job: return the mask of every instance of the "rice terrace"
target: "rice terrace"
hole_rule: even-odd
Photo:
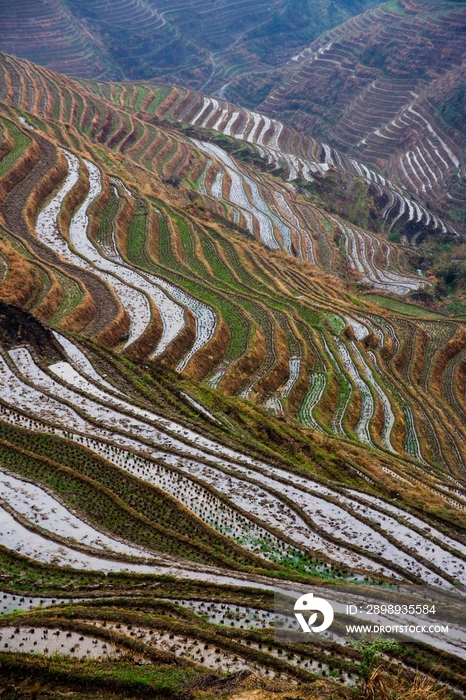
[[[453,700],[466,695],[466,3],[453,0],[211,0],[23,0],[0,0],[0,700],[172,698],[183,700]],[[299,600],[315,605],[299,616]]]

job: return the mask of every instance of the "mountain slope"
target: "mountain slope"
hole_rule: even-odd
[[[325,30],[336,25],[364,8],[365,2],[330,2],[326,0],[310,3],[293,0],[214,1],[199,0],[171,3],[166,0],[119,0],[116,4],[100,0],[83,0],[78,3],[68,3],[63,0],[27,0],[19,4],[1,0],[0,5],[0,46],[3,51],[26,58],[54,70],[77,77],[98,77],[108,80],[159,78],[199,88],[209,85],[210,90],[217,90],[233,76],[248,73],[262,75],[269,73],[273,83],[273,70]],[[251,98],[251,82],[245,89],[245,97]]]
[[[17,93],[10,92],[12,103],[23,104],[29,94],[15,78],[18,65],[24,70],[23,78],[33,85],[43,76],[54,99],[36,107],[42,94],[37,90],[32,105],[37,114],[55,113],[78,127],[27,116],[23,126],[4,120],[5,168],[4,180],[5,262],[15,261],[15,255],[32,256],[48,282],[35,278],[35,293],[21,289],[25,304],[43,318],[84,333],[135,358],[155,359],[225,392],[255,399],[274,411],[289,413],[310,426],[433,463],[453,466],[463,462],[463,398],[453,387],[462,370],[464,340],[461,322],[442,320],[384,320],[376,308],[356,303],[328,271],[400,294],[423,287],[428,281],[405,272],[402,250],[330,213],[266,171],[254,147],[230,140],[225,143],[233,155],[222,149],[223,141],[203,127],[194,133],[171,122],[144,121],[66,80],[9,58],[2,65]],[[172,104],[177,93],[161,87],[161,95],[149,91],[145,102]],[[215,119],[228,123],[230,107]],[[92,231],[90,239],[84,234],[88,222]]]
[[[430,281],[412,270],[403,248],[384,240],[392,220],[374,210],[370,230],[344,219],[343,210],[372,196],[375,174],[333,150],[257,114],[172,86],[75,81],[11,56],[0,56],[0,490],[0,554],[3,595],[1,674],[60,686],[57,693],[84,686],[88,692],[195,697],[198,691],[231,692],[242,680],[289,692],[290,685],[315,697],[322,693],[362,698],[356,682],[364,676],[363,652],[344,644],[346,615],[338,614],[334,630],[322,642],[276,641],[273,624],[284,625],[272,601],[275,586],[317,587],[335,606],[364,594],[370,599],[438,605],[437,621],[463,625],[462,594],[466,585],[465,373],[466,336],[463,322],[402,303],[417,316],[384,312],[363,291],[420,292]],[[395,692],[426,680],[465,689],[462,638],[438,638],[388,649],[383,664]],[[407,230],[416,223],[415,203],[394,185],[379,180],[376,187],[392,199]],[[447,226],[438,218],[428,221],[434,233]],[[327,196],[341,192],[331,212]],[[292,168],[302,175],[296,187]]]
[[[324,139],[337,148],[402,184],[423,201],[437,206],[442,214],[452,216],[463,224],[466,196],[464,154],[465,147],[464,78],[466,10],[463,3],[389,2],[378,6],[326,33],[290,62],[284,70],[283,84],[271,92],[257,109],[262,113],[282,119],[299,130]]]

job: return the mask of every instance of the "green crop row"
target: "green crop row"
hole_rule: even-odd
[[[173,213],[171,213],[171,217],[175,224],[179,232],[181,241],[183,248],[184,258],[190,269],[198,273],[201,278],[204,279],[208,278],[209,274],[204,266],[195,253],[195,249],[194,247],[196,234],[186,220],[180,216]]]
[[[211,564],[216,561],[186,542],[182,542],[165,529],[157,529],[124,506],[120,499],[115,499],[110,491],[106,492],[97,487],[97,483],[82,479],[64,470],[54,469],[54,463],[48,464],[31,456],[31,453],[24,454],[2,444],[0,450],[3,467],[49,488],[59,495],[64,502],[72,508],[84,514],[85,518],[95,526],[153,551],[159,551]],[[145,510],[140,506],[139,511]]]
[[[205,280],[207,275],[204,269],[194,251],[193,237],[186,222],[179,217],[173,217],[176,221],[180,234],[184,250],[186,260],[190,268],[194,270]],[[212,243],[205,236],[200,236],[204,251],[209,250],[209,256],[208,261],[214,263],[217,280],[217,283],[225,293],[231,294],[230,285],[238,289],[238,285],[233,278],[229,275],[231,281],[226,282],[225,277],[228,273],[222,262],[217,256]],[[273,334],[273,323],[270,317],[261,306],[250,300],[241,298],[235,300],[248,311],[262,328],[266,338],[272,342]],[[293,348],[293,352],[297,354],[299,350],[299,345],[294,337],[288,324],[284,323],[285,331],[289,340],[289,345]],[[236,328],[232,328],[233,334],[236,333]],[[213,306],[218,306],[215,302]],[[283,322],[283,314],[281,319]]]
[[[65,102],[65,113],[63,116],[63,121],[67,122],[71,122],[72,106],[72,97],[70,92],[66,87],[62,92],[63,97]]]
[[[232,265],[240,278],[248,288],[245,292],[254,294],[256,290],[266,296],[265,300],[286,335],[289,349],[291,355],[300,355],[300,344],[293,332],[287,317],[289,315],[293,316],[294,308],[273,292],[271,287],[261,283],[259,279],[247,271],[233,245],[221,237],[217,239],[225,250],[228,262],[228,268],[223,260],[219,258],[213,242],[210,237],[202,236],[201,241],[206,258],[217,276],[224,283],[229,284],[241,292],[242,288],[230,273],[229,266]]]
[[[171,247],[171,236],[165,215],[160,212],[158,219],[159,229],[158,246],[160,261],[164,268],[160,269],[152,259],[147,255],[145,238],[134,234],[130,229],[128,233],[128,255],[132,261],[151,272],[162,275],[194,297],[218,310],[232,331],[226,357],[230,361],[236,359],[246,352],[249,341],[250,328],[245,316],[241,312],[237,305],[221,295],[217,294],[206,285],[199,282],[182,277],[172,270],[179,271],[180,267],[173,255]]]
[[[151,102],[146,109],[146,112],[154,114],[158,108],[162,103],[167,96],[172,92],[172,88],[168,86],[157,86],[157,90],[155,98]]]
[[[162,133],[162,139],[160,143],[156,146],[155,152],[152,152],[150,158],[146,159],[143,164],[146,169],[152,170],[153,161],[157,162],[158,156],[159,154],[165,146],[168,141],[168,136],[164,133]]]
[[[42,267],[36,266],[35,268],[40,279],[40,290],[39,294],[32,299],[30,304],[28,300],[22,304],[25,306],[23,307],[28,309],[32,314],[38,308],[45,298],[47,294],[51,288],[51,279],[49,275]]]
[[[2,227],[0,225],[0,239],[2,238],[6,239],[11,246],[20,253],[21,256],[30,261],[34,261],[35,257],[31,253],[23,244],[19,239],[12,235]]]
[[[121,151],[125,153],[127,150],[131,150],[136,147],[143,136],[144,135],[145,127],[141,122],[136,121],[132,123],[136,126],[136,138],[132,142],[130,138],[131,143],[125,146]]]
[[[105,693],[104,697],[114,697],[116,691],[119,696],[122,691],[125,697],[137,695],[141,697],[179,698],[185,690],[190,697],[189,687],[199,672],[186,666],[178,667],[156,664],[135,666],[134,661],[109,661],[102,663],[97,661],[73,659],[59,655],[48,658],[41,655],[32,655],[0,653],[0,670],[4,676],[9,672],[18,672],[20,677],[26,674],[37,679],[44,683],[57,683],[61,686],[72,688],[74,695],[77,689],[82,689],[83,697],[89,697],[88,692],[101,694]]]
[[[4,175],[12,168],[16,161],[20,159],[26,150],[31,141],[29,137],[21,132],[13,123],[8,120],[2,120],[2,124],[7,127],[10,134],[13,139],[14,143],[13,147],[0,162],[0,176]]]
[[[136,111],[138,111],[142,102],[147,95],[148,95],[149,91],[148,89],[139,85],[135,85],[137,86],[134,86],[137,93],[137,95],[133,108]]]
[[[139,200],[136,203],[135,209],[129,225],[127,233],[128,257],[136,262],[140,265],[144,257],[144,251],[146,247],[146,225],[147,211],[144,203]]]
[[[85,104],[83,99],[79,92],[75,91],[73,93],[73,97],[77,105],[76,116],[74,120],[74,125],[75,123],[76,129],[80,132],[82,132],[81,121],[84,110]]]
[[[70,312],[77,308],[84,298],[84,292],[76,281],[69,277],[54,269],[54,273],[62,289],[63,295],[62,301],[57,310],[49,320],[50,325],[57,326],[66,318]]]
[[[174,138],[171,142],[171,147],[169,151],[161,161],[158,157],[156,160],[156,170],[161,177],[165,176],[164,175],[164,166],[171,161],[177,151],[178,147],[178,143]]]
[[[238,288],[238,284],[231,274],[229,268],[225,265],[224,261],[220,259],[214,244],[211,240],[204,236],[201,236],[201,243],[205,257],[211,268],[216,278],[222,282],[233,287]]]
[[[111,151],[115,151],[118,147],[121,142],[131,131],[131,122],[129,116],[122,111],[113,113],[112,118],[112,124],[111,129],[106,136],[105,141],[108,147]],[[124,133],[120,133],[119,136],[118,141],[110,146],[108,146],[109,142],[112,141],[113,137],[121,130],[122,126],[121,122],[124,122],[125,129]]]
[[[246,552],[242,558],[236,547],[229,549],[227,541],[222,537],[216,537],[210,527],[205,526],[183,506],[146,482],[123,471],[78,444],[50,434],[32,433],[0,422],[0,438],[9,442],[2,447],[3,465],[33,480],[40,480],[62,496],[65,501],[81,512],[85,513],[91,521],[120,536],[147,547],[173,553],[195,560],[206,561],[205,555],[196,546],[190,547],[189,542],[202,544],[202,549],[209,548],[211,561],[217,554],[228,556],[239,564],[251,561]],[[62,472],[43,461],[54,454],[54,461],[76,473]],[[44,459],[35,461],[32,456],[25,459],[20,452],[13,450],[13,445]],[[163,528],[162,534],[159,527],[152,528],[147,521]],[[81,486],[72,485],[73,480],[77,481]],[[117,497],[113,503],[112,494]]]

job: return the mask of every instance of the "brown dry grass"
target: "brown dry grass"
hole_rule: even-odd
[[[186,161],[188,157],[188,149],[185,143],[176,140],[176,149],[171,157],[162,167],[162,176],[167,179],[173,177],[180,177],[180,171],[186,169]]]
[[[178,364],[181,359],[188,351],[195,341],[196,333],[196,326],[195,317],[189,309],[185,308],[184,311],[185,326],[162,354],[157,357],[157,362],[168,368],[172,368]]]
[[[405,366],[409,361],[410,356],[408,343],[407,343],[402,334],[400,334],[400,348],[396,354],[394,361],[394,366],[398,372],[402,373]]]
[[[444,688],[440,688],[433,680],[418,673],[413,679],[409,679],[400,673],[396,676],[391,676],[380,666],[372,670],[366,680],[362,683],[360,696],[362,700],[446,700],[450,697],[450,693]]]
[[[198,351],[186,367],[185,372],[189,377],[195,380],[200,381],[210,373],[216,365],[220,363],[227,350],[230,339],[230,330],[223,318],[219,317],[213,337],[205,346]]]
[[[394,345],[392,340],[389,336],[385,336],[384,344],[380,351],[379,355],[384,361],[389,362],[393,356],[394,350]]]
[[[322,400],[319,403],[316,408],[316,415],[320,416],[326,425],[330,424],[337,408],[339,397],[339,384],[337,378],[332,374],[327,381]]]
[[[89,189],[89,177],[87,168],[81,167],[79,171],[79,178],[76,184],[64,199],[58,218],[58,225],[61,232],[68,232],[72,216],[75,211],[85,198]]]
[[[196,182],[196,181],[200,176],[203,171],[205,166],[205,162],[200,158],[196,158],[193,163],[189,176],[192,182]],[[224,216],[223,210],[219,207],[216,199],[213,203],[216,207],[217,213]]]
[[[145,167],[151,170],[153,169],[154,163],[155,155],[161,143],[163,143],[166,138],[164,132],[158,130],[155,137],[147,149],[144,155],[144,159]]]
[[[0,161],[11,151],[14,146],[14,141],[9,132],[5,127],[3,127],[2,134],[2,139],[0,143]]]
[[[100,133],[93,135],[97,142],[101,143],[105,142],[111,129],[113,120],[113,112],[110,110],[106,110],[106,114],[104,122],[100,131]]]
[[[123,140],[118,147],[118,152],[126,154],[138,143],[138,129],[136,121],[132,118],[131,123],[132,128],[130,132]]]
[[[460,326],[453,337],[452,337],[437,355],[434,366],[432,370],[432,376],[431,385],[439,394],[441,390],[441,380],[443,372],[449,360],[456,356],[466,345],[466,327]]]
[[[42,281],[39,273],[35,265],[31,264],[4,239],[0,239],[0,254],[8,263],[8,273],[6,279],[0,284],[0,297],[2,301],[20,306],[34,303],[34,301],[40,295],[42,288]]]
[[[458,365],[456,371],[456,377],[457,395],[460,401],[466,406],[466,403],[463,397],[465,396],[466,388],[466,361],[461,361]]]
[[[70,223],[73,213],[86,195],[89,187],[89,177],[86,169],[80,168],[79,179],[75,186],[65,198],[63,202],[62,208],[58,216],[58,223],[61,231],[68,231]],[[129,317],[112,288],[107,285],[113,298],[115,299],[115,306],[119,309],[117,314],[110,325],[100,332],[97,338],[102,344],[111,347],[117,345],[120,341],[121,336],[129,332],[130,326],[130,321]],[[65,327],[71,329],[69,324],[78,325],[83,318],[88,316],[91,310],[95,312],[95,304],[94,300],[85,298],[83,302],[67,320]]]
[[[128,126],[125,121],[118,113],[113,113],[119,120],[119,126],[118,128],[109,139],[107,143],[107,148],[111,149],[121,142],[126,135],[128,135]]]
[[[375,396],[373,394],[374,406],[374,411],[370,426],[370,432],[372,437],[376,443],[381,444],[381,439],[385,422],[385,412],[382,404],[377,393]]]
[[[155,98],[155,93],[151,90],[150,89],[148,93],[146,96],[142,101],[139,108],[141,112],[145,112],[146,111],[148,107]]]
[[[148,147],[151,142],[152,134],[147,127],[144,127],[143,133],[142,137],[137,140],[133,146],[126,151],[126,156],[131,158],[134,162],[139,163],[141,155],[145,153]]]
[[[162,335],[163,325],[160,313],[151,298],[149,298],[149,302],[151,311],[151,319],[149,324],[140,337],[129,346],[125,353],[126,356],[133,360],[142,359],[154,351]]]
[[[157,110],[157,114],[164,114],[174,103],[177,99],[179,95],[179,91],[177,88],[173,88],[173,89],[170,93],[163,101],[159,106]]]
[[[28,197],[24,212],[25,219],[30,230],[34,231],[36,221],[39,210],[42,206],[46,198],[50,196],[59,183],[64,179],[68,171],[67,162],[62,152],[56,151],[56,161],[53,167],[47,170],[46,174],[31,191]]]
[[[402,692],[401,700],[447,700],[449,694],[446,689],[439,689],[430,679],[420,676],[416,676],[413,684]]]
[[[246,688],[235,694],[230,696],[231,700],[349,700],[352,696],[344,691],[344,689],[337,689],[333,686],[324,682],[317,681],[312,690],[302,690],[304,689],[295,690],[287,682],[287,689],[283,688],[284,684],[276,684],[269,683],[267,688]],[[195,696],[201,700],[203,694],[199,693]],[[251,686],[254,681],[243,684]]]
[[[24,179],[39,161],[41,156],[41,152],[39,147],[35,140],[31,140],[29,144],[22,155],[14,164],[0,179],[0,204],[3,202],[9,192]]]
[[[194,153],[191,149],[187,149],[186,145],[184,145],[185,151],[185,157],[183,162],[179,168],[177,172],[177,176],[183,180],[192,170],[196,166],[197,159]]]
[[[412,378],[418,383],[426,360],[425,355],[425,351],[428,341],[428,336],[425,330],[419,328],[416,332],[415,337],[415,347],[411,373]]]
[[[277,323],[274,323],[274,335],[273,342],[276,360],[272,368],[255,386],[255,391],[260,395],[264,396],[277,390],[289,379],[289,356],[286,336],[284,332]]]
[[[362,396],[360,390],[352,385],[352,382],[350,382],[353,388],[351,396],[343,421],[344,424],[354,433],[355,429],[359,422],[361,416],[362,406]]]
[[[251,334],[251,340],[248,350],[235,362],[228,368],[221,382],[221,387],[224,392],[230,395],[238,394],[245,379],[250,376],[259,369],[266,357],[266,349],[265,340],[262,331],[256,326],[254,330]]]
[[[116,345],[121,341],[121,337],[129,333],[130,327],[130,319],[128,314],[124,308],[122,307],[118,298],[110,287],[108,287],[114,298],[116,303],[119,307],[119,312],[110,325],[101,332],[97,337],[98,342],[108,347],[112,347]]]
[[[404,415],[400,407],[396,401],[390,401],[392,410],[395,417],[395,420],[390,437],[391,442],[395,450],[400,454],[404,454],[404,448],[407,432]]]
[[[295,687],[287,681],[266,681],[262,678],[254,674],[242,682],[236,692],[228,694],[229,700],[448,700],[451,696],[447,690],[438,686],[435,682],[428,678],[419,674],[409,678],[400,674],[394,676],[387,673],[381,666],[373,670],[367,679],[359,688],[353,689],[343,687],[324,679],[317,680],[313,683]],[[198,700],[207,696],[205,693],[195,693]],[[213,697],[210,691],[207,697]]]
[[[76,123],[77,128],[81,132],[85,132],[88,124],[92,119],[91,115],[90,102],[92,106],[92,101],[87,99],[83,98],[84,107],[81,115],[80,124]]]
[[[66,317],[60,324],[61,327],[72,332],[79,332],[89,324],[95,316],[96,310],[95,304],[90,294],[81,281],[76,278],[71,278],[76,282],[77,282],[84,291],[84,297],[80,304],[70,313]]]
[[[63,299],[63,291],[61,286],[57,280],[51,269],[47,270],[44,267],[51,283],[51,286],[44,298],[34,312],[35,316],[41,320],[46,321],[53,316],[53,315],[58,309]]]
[[[292,415],[296,415],[298,412],[305,395],[308,389],[309,383],[308,373],[312,370],[314,362],[314,357],[304,339],[302,339],[301,346],[301,354],[302,352],[300,371],[298,378],[290,393],[288,400],[288,409]]]

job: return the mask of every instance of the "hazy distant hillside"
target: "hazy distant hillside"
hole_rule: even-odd
[[[276,117],[313,136],[322,138],[343,151],[401,183],[412,193],[462,223],[466,224],[466,176],[464,155],[466,147],[466,9],[465,3],[418,2],[414,0],[395,0],[373,8],[326,33],[284,68],[281,83],[256,110]]]
[[[196,89],[278,118],[313,137],[319,137],[403,186],[424,206],[428,204],[446,218],[453,218],[460,229],[466,218],[466,191],[464,165],[466,114],[465,42],[466,12],[464,3],[400,0],[376,5],[372,2],[341,2],[297,0],[268,0],[172,3],[167,0],[120,0],[116,4],[101,0],[82,0],[76,4],[57,0],[15,3],[0,0],[0,47],[9,53],[23,56],[59,72],[78,77],[108,80],[134,80],[155,79]]]
[[[119,0],[113,3],[106,0],[80,0],[76,2],[61,0],[26,0],[19,2],[0,0],[0,49],[8,53],[24,57],[57,71],[79,77],[97,77],[108,80],[162,78],[175,83],[201,88],[208,85],[210,91],[217,89],[236,76],[245,74],[270,76],[256,96],[253,80],[244,82],[244,101],[260,102],[274,84],[273,70],[316,38],[323,30],[336,26],[371,3],[366,0],[208,0]]]

